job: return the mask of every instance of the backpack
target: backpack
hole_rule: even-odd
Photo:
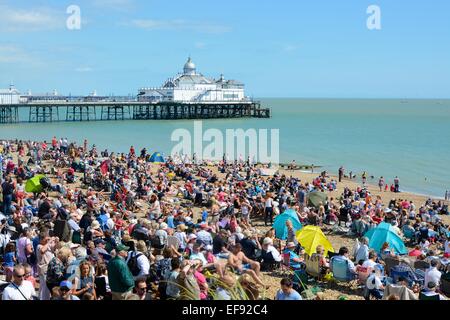
[[[131,256],[127,264],[133,276],[137,276],[139,274],[140,270],[138,264],[138,258],[143,255],[142,253],[138,253],[134,251],[134,252],[131,253]]]

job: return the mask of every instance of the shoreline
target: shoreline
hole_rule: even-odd
[[[272,168],[277,168],[278,172],[289,176],[291,175],[298,178],[303,176],[308,178],[302,180],[310,181],[319,176],[322,171],[326,171],[329,178],[338,181],[338,175],[331,173],[323,166],[314,164],[314,169],[318,171],[311,172],[310,170],[301,169],[291,170],[286,168],[289,163],[284,162],[277,165],[273,165]],[[389,191],[385,192],[381,192],[381,194],[386,195],[390,194],[394,197],[410,197],[424,199],[425,202],[428,199],[442,201],[447,204],[450,204],[450,200],[445,200],[443,196],[432,195],[414,191],[407,188],[403,190],[401,186],[401,192],[397,193],[392,193]],[[362,187],[361,177],[356,177],[355,179],[343,178],[341,184],[348,185],[355,189],[358,186]],[[378,185],[372,182],[371,183],[369,178],[365,185],[372,193],[377,195],[380,193]],[[204,160],[206,166],[211,164],[216,165],[221,161],[213,160]],[[296,166],[306,168],[311,167],[311,164],[307,164],[297,163]],[[126,153],[129,151],[124,151],[123,147],[121,152],[113,152],[116,154]],[[0,141],[15,141],[15,139],[0,139]],[[75,141],[78,146],[82,145],[84,141]],[[258,163],[258,166],[262,166],[267,167],[268,164]],[[51,140],[51,137],[45,140],[49,144]],[[22,141],[34,141],[30,139],[22,139]],[[97,145],[94,143],[88,143],[90,145]],[[166,156],[168,153],[160,152]],[[103,151],[98,148],[98,152]],[[109,147],[105,149],[112,150]],[[41,143],[44,141],[37,141]],[[281,167],[282,164],[285,167]]]

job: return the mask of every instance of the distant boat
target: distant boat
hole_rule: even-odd
[[[407,100],[401,100],[401,103],[404,104],[409,103],[409,101]]]

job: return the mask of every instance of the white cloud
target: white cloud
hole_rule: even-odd
[[[65,18],[66,20],[65,12],[60,12],[54,9],[43,7],[24,9],[18,9],[4,4],[0,4],[0,31],[7,32],[16,32],[23,31],[27,32],[32,31],[48,30],[58,28],[63,28],[65,25]]]
[[[26,63],[31,61],[31,57],[24,51],[18,47],[13,45],[0,45],[0,63]]]
[[[134,4],[134,0],[92,0],[92,4],[97,7],[103,8],[103,9],[124,10],[128,10],[134,8],[135,2]]]
[[[214,33],[214,34],[230,32],[231,28],[227,26],[219,25],[206,22],[190,21],[181,19],[167,20],[159,20],[145,19],[141,20],[137,19],[125,24],[131,26],[147,30],[189,30],[198,32],[209,33]]]
[[[196,48],[201,49],[205,48],[206,47],[206,43],[202,42],[196,42],[195,45]]]
[[[288,44],[283,47],[283,51],[288,52],[293,52],[295,51],[300,47],[297,45]]]
[[[90,67],[78,67],[80,68],[76,68],[75,71],[77,72],[84,73],[88,72],[92,72],[94,70]]]

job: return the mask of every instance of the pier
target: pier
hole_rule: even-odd
[[[93,99],[89,101],[85,98],[80,99],[69,97],[61,98],[57,100],[33,100],[26,103],[0,105],[0,123],[9,124],[22,122],[39,123],[68,121],[67,122],[93,121],[146,120],[217,119],[240,118],[270,118],[272,111],[268,108],[263,108],[259,102],[250,101],[224,102],[149,102],[131,101],[117,98],[107,101],[100,99]],[[28,109],[28,119],[19,119],[24,113],[18,110]]]

